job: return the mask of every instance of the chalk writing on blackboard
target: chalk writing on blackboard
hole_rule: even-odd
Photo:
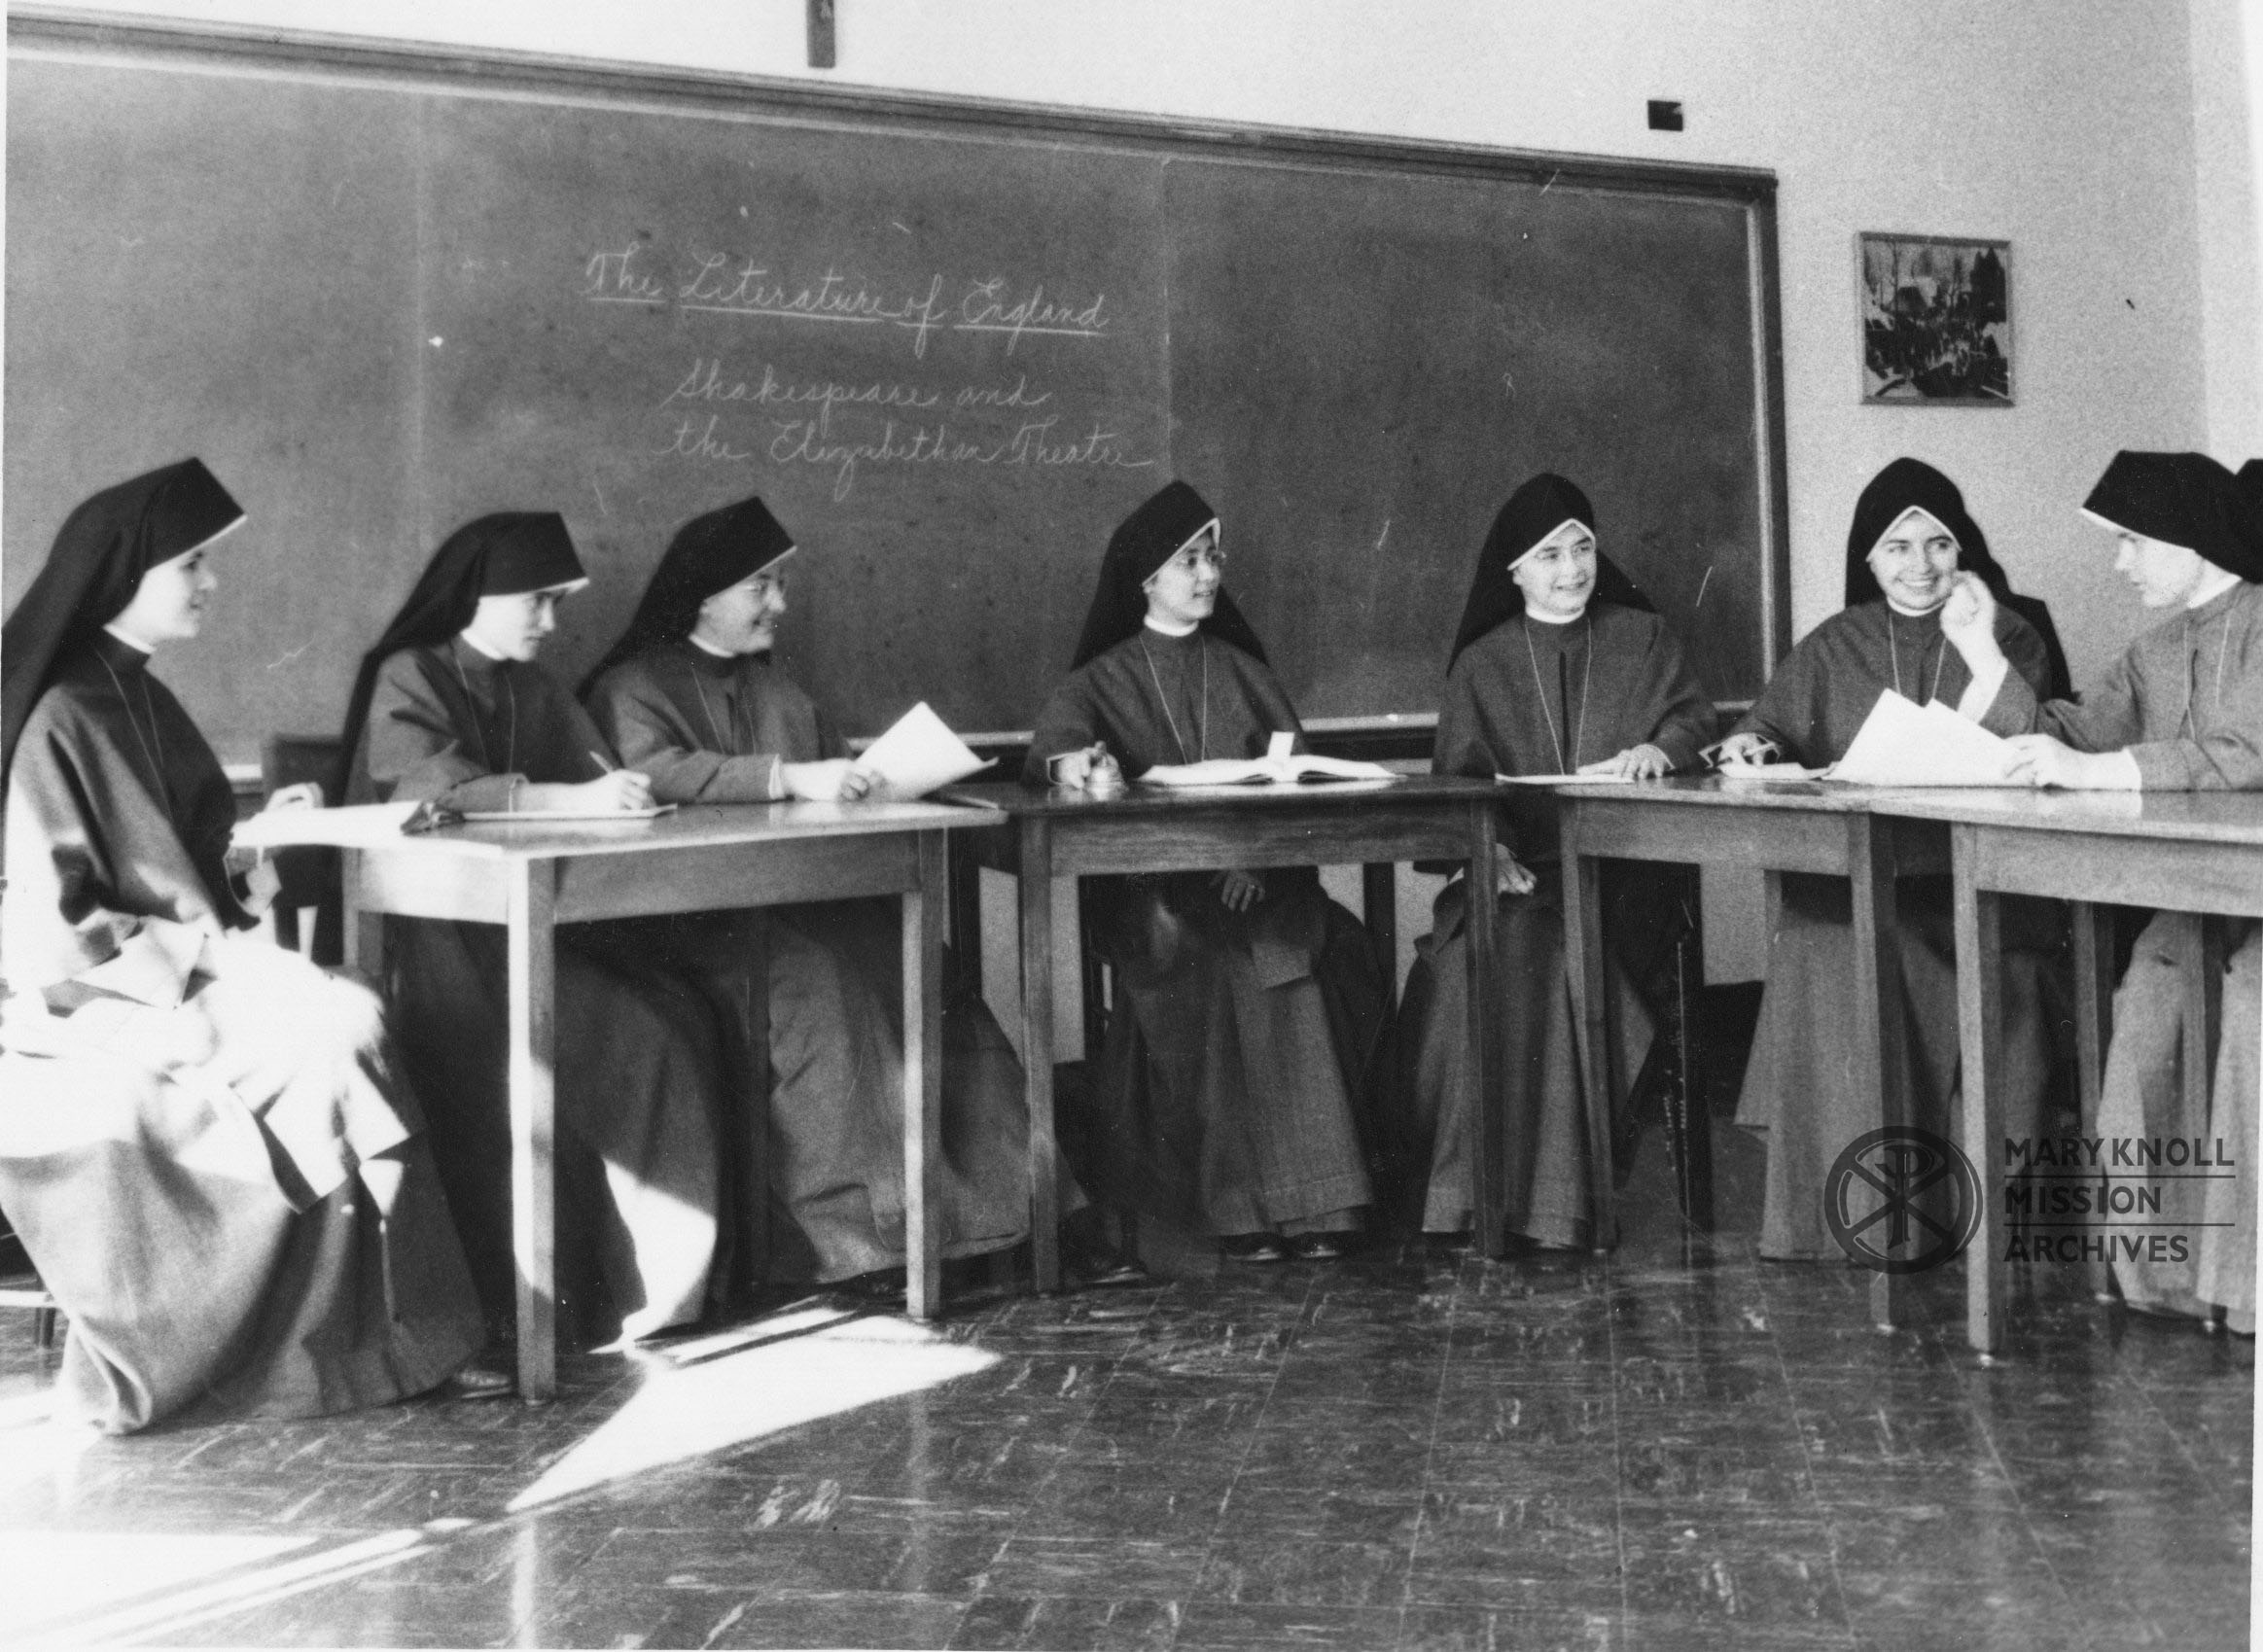
[[[1005,439],[956,434],[948,423],[903,429],[890,419],[876,438],[826,439],[813,420],[780,421],[766,453],[771,462],[782,465],[803,464],[831,468],[834,473],[833,498],[837,503],[849,498],[864,465],[909,468],[975,466],[994,469],[1149,468],[1155,460],[1139,456],[1122,435],[1095,424],[1082,435],[1056,436],[1059,417],[1025,423]]]
[[[760,319],[899,329],[909,334],[914,357],[925,358],[931,334],[944,332],[1005,335],[1009,356],[1027,336],[1106,339],[1112,323],[1105,293],[1086,298],[1050,297],[1043,280],[1023,290],[1001,275],[956,280],[936,272],[923,289],[893,290],[830,266],[813,280],[781,273],[754,258],[722,252],[693,257],[691,274],[672,284],[653,270],[642,244],[590,254],[583,270],[583,296],[587,300]]]
[[[697,357],[679,384],[658,404],[661,412],[680,404],[742,404],[759,407],[797,410],[815,406],[820,434],[830,434],[836,408],[924,411],[947,404],[959,410],[1037,408],[1054,400],[1052,391],[1033,389],[1025,373],[1010,383],[947,385],[877,380],[852,383],[830,379],[796,379],[781,375],[774,364],[764,363],[758,378],[728,374],[725,358]]]

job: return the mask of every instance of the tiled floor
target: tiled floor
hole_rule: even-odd
[[[90,1440],[36,1423],[44,1362],[12,1321],[0,1328],[0,1640],[381,1645],[1551,1648],[2229,1648],[2247,1644],[2253,1347],[2097,1307],[2068,1274],[2023,1279],[2009,1355],[1987,1368],[1962,1349],[1955,1271],[1919,1281],[1920,1328],[1885,1335],[1867,1328],[1865,1275],[1755,1261],[1745,1234],[1692,1242],[1640,1178],[1637,1230],[1612,1259],[1485,1265],[1389,1247],[1346,1266],[1233,1269],[1138,1291],[981,1304],[932,1333],[834,1307],[776,1316],[752,1345],[643,1361],[580,1357],[558,1406],[420,1404],[333,1421]]]

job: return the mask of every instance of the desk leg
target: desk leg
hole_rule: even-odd
[[[384,963],[384,915],[362,910],[357,897],[361,868],[361,851],[348,850],[341,851],[341,960],[345,967],[364,975],[382,995]]]
[[[980,869],[963,832],[950,835],[949,871],[950,900],[949,941],[954,951],[958,977],[970,994],[978,1001],[983,995],[983,970]]]
[[[1491,807],[1472,804],[1468,817],[1469,848],[1467,916],[1467,1036],[1471,1045],[1471,1080],[1475,1101],[1468,1119],[1473,1240],[1478,1255],[1491,1259],[1505,1252],[1504,1120],[1499,1081],[1495,935],[1496,825]]]
[[[517,1299],[518,1382],[521,1397],[529,1403],[547,1403],[555,1396],[554,1172],[555,1099],[554,1049],[554,863],[545,861],[522,861],[512,867],[507,908],[509,1087],[512,1150],[512,1215]]]
[[[1562,806],[1563,926],[1567,981],[1571,996],[1575,1051],[1583,1099],[1588,1149],[1591,1241],[1599,1254],[1615,1244],[1615,1176],[1612,1117],[1613,1105],[1599,861],[1581,852],[1577,838],[1578,807],[1568,799]]]
[[[1979,1217],[1965,1255],[1967,1338],[1974,1351],[1994,1354],[2003,1347],[2006,1310],[2002,1053],[2000,896],[1975,885],[1979,832],[1969,825],[1953,826],[1954,903],[1963,1149],[1978,1176]]]
[[[1059,1290],[1057,1171],[1053,1089],[1052,878],[1049,823],[1027,816],[1020,823],[1018,884],[1023,1040],[1028,1118],[1033,1283],[1042,1294]]]
[[[1375,955],[1384,991],[1384,1010],[1388,1017],[1397,1007],[1397,951],[1396,931],[1397,868],[1396,862],[1376,862],[1362,866],[1362,914]]]
[[[2223,965],[2220,946],[2213,944],[2207,920],[2199,914],[2179,914],[2182,997],[2180,1066],[2185,1119],[2196,1122],[2210,1118]]]
[[[918,886],[901,896],[904,1039],[903,1155],[907,1311],[914,1320],[935,1319],[941,1306],[939,1176],[942,1064],[941,999],[941,950],[947,899],[946,833],[929,829],[918,834]]]
[[[1866,1130],[1905,1124],[1905,1054],[1898,967],[1893,866],[1889,824],[1863,812],[1848,816],[1848,863],[1853,895],[1855,1037],[1855,1067],[1869,1084]],[[1882,1329],[1895,1325],[1903,1293],[1896,1275],[1874,1273],[1870,1291],[1874,1320]]]
[[[2073,949],[2074,1001],[2081,1134],[2089,1135],[2099,1116],[2106,1054],[2111,1035],[2113,983],[2107,973],[2113,954],[2113,921],[2110,909],[2084,901],[2070,903]],[[2084,1262],[2086,1280],[2095,1297],[2103,1301],[2110,1297],[2109,1265],[2101,1257]],[[2103,1237],[2106,1230],[2097,1225],[2086,1237]]]

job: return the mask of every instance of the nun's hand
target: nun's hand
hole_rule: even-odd
[[[650,781],[643,773],[629,769],[616,769],[583,785],[558,790],[579,795],[566,807],[596,812],[644,810],[652,806]]]
[[[1669,772],[1673,765],[1666,753],[1655,745],[1644,743],[1621,752],[1613,756],[1581,766],[1576,772],[1583,775],[1611,775],[1637,780],[1657,778]]]
[[[1951,593],[1940,611],[1943,633],[1977,676],[1985,668],[1993,668],[2002,653],[1995,633],[1998,605],[1986,582],[1967,571],[1953,575]]]
[[[799,800],[828,802],[839,800],[845,796],[852,766],[848,759],[826,759],[807,762],[788,762],[780,764],[782,781],[789,796]]]
[[[1230,869],[1214,874],[1212,880],[1214,887],[1218,888],[1221,903],[1230,911],[1245,912],[1264,897],[1264,887],[1261,877],[1255,873],[1240,869]]]
[[[839,801],[850,802],[861,800],[871,794],[877,783],[876,776],[853,763],[843,773],[837,794]]]
[[[2139,790],[2142,776],[2128,751],[2094,754],[2080,753],[2046,734],[2026,734],[2007,739],[2006,778],[2012,785],[2077,790]]]
[[[1745,731],[1731,734],[1718,745],[1715,761],[1724,766],[1732,763],[1752,764],[1766,762],[1779,753],[1776,743],[1756,731]]]
[[[1497,851],[1496,866],[1498,892],[1503,894],[1522,896],[1531,894],[1537,886],[1537,876],[1531,869],[1503,851]]]

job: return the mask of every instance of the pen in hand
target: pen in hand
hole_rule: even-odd
[[[616,772],[616,765],[611,762],[602,755],[594,750],[589,750],[587,755],[596,765],[601,776]]]

